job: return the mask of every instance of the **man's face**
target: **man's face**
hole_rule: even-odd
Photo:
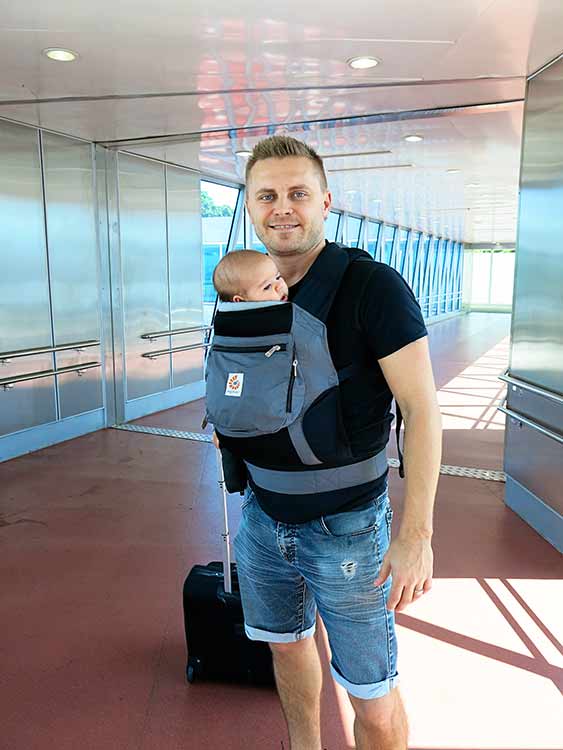
[[[281,258],[305,254],[324,241],[324,221],[329,211],[331,203],[331,194],[321,187],[320,177],[313,162],[305,157],[266,158],[256,163],[252,169],[248,179],[246,203],[255,231],[272,256]]]

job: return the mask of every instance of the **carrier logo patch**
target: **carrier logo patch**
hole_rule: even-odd
[[[240,397],[242,393],[244,374],[242,373],[229,373],[226,386],[225,395],[228,396]]]

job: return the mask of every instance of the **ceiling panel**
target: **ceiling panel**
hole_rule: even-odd
[[[372,0],[351,0],[347,3],[325,0],[322,7],[293,0],[269,8],[250,0],[227,5],[223,0],[99,1],[94,5],[67,0],[22,3],[0,0],[0,116],[99,142],[124,142],[122,147],[239,181],[243,165],[234,152],[283,127],[328,153],[385,150],[391,154],[327,160],[328,169],[347,167],[350,171],[329,172],[335,201],[339,206],[477,242],[514,241],[522,110],[526,76],[562,52],[563,4],[560,0],[462,0],[399,0],[383,5]],[[69,47],[80,53],[77,62],[63,65],[46,59],[40,51],[53,46]],[[346,65],[347,58],[364,54],[376,56],[381,64],[369,71],[353,71]],[[419,148],[405,144],[401,137],[416,128],[426,138]],[[477,105],[509,102],[501,107],[484,109]],[[426,116],[430,109],[448,117]],[[462,170],[448,175],[448,167]]]

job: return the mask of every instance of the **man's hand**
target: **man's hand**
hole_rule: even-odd
[[[400,535],[392,541],[384,558],[379,575],[373,585],[380,586],[392,575],[392,585],[386,608],[390,611],[401,611],[418,598],[431,589],[433,569],[433,554],[430,539],[426,537],[416,536],[402,537]]]
[[[218,438],[216,432],[214,430],[212,437],[212,441],[217,450],[218,448],[219,450],[220,446]]]

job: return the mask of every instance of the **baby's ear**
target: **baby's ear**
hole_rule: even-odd
[[[232,301],[235,302],[242,302],[245,300],[239,295],[234,295]]]

